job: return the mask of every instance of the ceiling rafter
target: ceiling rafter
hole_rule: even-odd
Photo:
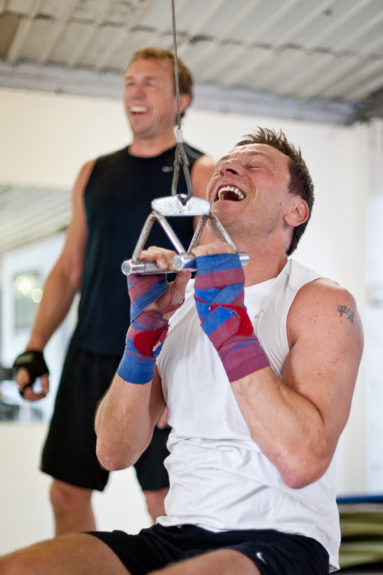
[[[51,30],[42,47],[41,53],[38,59],[39,63],[44,63],[48,61],[52,51],[57,42],[63,34],[64,34],[69,21],[78,3],[78,0],[66,0],[66,2],[62,4],[58,18],[52,23]]]
[[[105,18],[109,11],[113,0],[100,0],[100,4],[98,14],[94,21],[88,27],[86,33],[84,33],[78,45],[74,48],[72,53],[67,64],[71,67],[76,66],[79,62],[82,55],[89,45],[94,38],[100,27],[104,23]]]
[[[359,0],[358,2],[350,3],[348,5],[348,10],[342,14],[339,18],[334,19],[316,35],[314,35],[311,39],[306,45],[306,49],[309,48],[320,45],[323,41],[340,28],[359,12],[368,4],[372,1],[370,0]],[[345,39],[342,37],[342,41]]]
[[[289,42],[294,40],[294,39],[298,33],[310,24],[320,15],[334,5],[335,0],[323,0],[317,4],[317,6],[307,13],[306,16],[297,21],[295,25],[291,27],[286,29],[286,31],[279,36],[275,46],[280,49]]]
[[[125,20],[123,28],[116,32],[113,39],[110,43],[108,48],[104,52],[104,53],[99,59],[95,66],[96,70],[101,70],[107,67],[110,62],[113,55],[126,39],[129,32],[136,24],[140,17],[147,7],[149,1],[145,0],[141,0],[140,4],[131,7],[131,10]]]
[[[34,22],[34,19],[38,12],[43,1],[44,0],[34,0],[32,9],[28,17],[23,17],[20,21],[16,33],[10,46],[8,51],[7,58],[10,63],[15,63],[17,60]]]

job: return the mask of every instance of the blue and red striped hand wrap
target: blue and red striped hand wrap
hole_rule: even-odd
[[[156,358],[159,354],[168,329],[168,321],[163,318],[159,311],[144,311],[145,307],[157,299],[168,289],[169,285],[164,275],[157,275],[143,276],[131,273],[128,277],[128,288],[131,301],[131,324],[127,333],[125,351],[117,371],[118,375],[126,381],[137,384],[143,384],[151,381],[153,377]]]
[[[230,382],[232,382],[269,365],[269,361],[258,340],[254,333],[253,327],[244,305],[244,274],[238,254],[217,254],[199,257],[196,260],[197,271],[195,283],[195,300],[202,327],[218,352]]]

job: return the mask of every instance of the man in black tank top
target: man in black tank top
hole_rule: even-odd
[[[65,361],[47,439],[43,449],[41,469],[53,477],[50,495],[55,517],[56,534],[95,529],[95,521],[91,504],[91,494],[94,489],[104,490],[109,474],[99,466],[95,453],[94,415],[97,404],[108,388],[122,355],[124,337],[130,322],[126,281],[120,270],[122,260],[130,258],[154,197],[170,195],[176,142],[174,130],[176,111],[173,54],[167,50],[148,48],[135,53],[126,71],[124,95],[125,110],[133,135],[132,143],[125,148],[87,163],[81,169],[73,190],[73,214],[63,250],[45,284],[44,293],[26,350],[16,360],[18,386],[26,400],[37,401],[49,391],[48,371],[42,353],[49,339],[65,317],[77,292],[81,292],[77,323]],[[165,413],[155,430],[152,443],[135,465],[138,479],[146,497],[148,510],[153,519],[163,513],[163,501],[168,489],[168,477],[162,461],[167,455],[166,443],[168,432]],[[214,161],[195,148],[184,145],[188,156],[194,195],[204,197],[206,184],[214,168]],[[179,61],[180,106],[183,114],[192,101],[192,80],[189,70]],[[192,218],[177,218],[172,225],[186,248],[193,234]],[[150,243],[167,247],[167,238],[155,224],[149,239]],[[30,385],[39,375],[44,389],[40,395]],[[178,193],[186,193],[186,183],[181,172]]]

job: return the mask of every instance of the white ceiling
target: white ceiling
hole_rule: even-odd
[[[190,68],[196,85],[194,107],[346,125],[376,117],[383,117],[383,0],[175,0],[178,53]],[[173,47],[171,0],[0,0],[0,86],[7,87],[120,98],[123,72],[133,52],[145,46]],[[63,191],[0,187],[0,252],[65,227],[70,215],[70,196]],[[34,219],[26,217],[32,199],[34,207]]]
[[[346,124],[373,116],[383,116],[383,0],[175,0],[178,53],[192,70],[197,88],[195,106],[269,113],[297,118]],[[139,48],[151,45],[172,48],[172,23],[171,0],[0,0],[0,86],[120,97],[121,76],[133,52]]]

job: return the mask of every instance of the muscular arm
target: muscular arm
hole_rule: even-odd
[[[340,435],[347,421],[351,405],[352,396],[363,346],[363,335],[354,300],[348,292],[333,283],[322,280],[318,280],[303,287],[297,295],[289,313],[287,326],[290,350],[280,379],[276,376],[269,366],[233,383],[232,387],[240,408],[249,427],[252,436],[262,450],[278,469],[287,485],[294,488],[300,488],[318,479],[326,470],[332,458]]]
[[[135,363],[135,370],[130,369],[135,359],[142,349],[136,343],[134,331],[131,326],[128,331],[127,339],[135,344],[134,355],[126,349],[123,359],[110,387],[97,409],[95,424],[97,439],[96,453],[101,464],[108,470],[123,469],[133,464],[146,448],[151,439],[154,427],[160,417],[165,405],[160,378],[156,368],[151,381],[140,378],[139,365]],[[177,274],[176,280],[156,299],[144,307],[134,319],[133,326],[148,324],[148,318],[143,322],[142,316],[151,312],[160,313],[162,319],[167,320],[183,302],[187,283],[191,273],[184,271]],[[172,269],[172,262],[175,252],[159,248],[150,248],[142,251],[140,257],[146,261],[155,262],[160,269]],[[133,310],[136,302],[147,296],[149,292],[153,293],[153,283],[150,288],[146,283],[147,278],[143,277],[139,280],[132,280],[129,290]],[[141,280],[148,291],[140,290]],[[141,329],[139,337],[145,334],[145,329]],[[136,379],[126,380],[133,374]],[[149,326],[147,333],[154,328]],[[118,373],[125,376],[124,380]],[[137,300],[133,299],[136,293]]]
[[[110,471],[124,469],[134,464],[150,442],[154,427],[162,412],[165,404],[162,393],[160,378],[156,369],[152,382],[142,385],[138,385],[127,382],[116,374],[108,391],[100,403],[96,413],[95,428],[97,439],[96,453],[101,465]]]
[[[84,189],[94,164],[92,160],[83,166],[76,181],[73,192],[73,202],[72,219],[67,231],[64,247],[60,256],[50,273],[45,283],[42,297],[26,348],[27,350],[42,351],[52,335],[67,315],[75,294],[80,288],[82,276],[83,262],[87,237],[87,230],[83,200]],[[16,382],[25,399],[29,401],[37,401],[46,395],[49,390],[49,378],[48,373],[43,373],[40,377],[42,392],[36,392],[30,385],[30,376],[27,369],[21,367],[17,370]]]
[[[87,231],[83,199],[83,192],[93,166],[95,162],[89,162],[83,166],[75,184],[73,192],[73,210],[72,219],[67,231],[64,247],[60,256],[49,275],[44,286],[43,297],[39,307],[28,344],[26,349],[42,350],[51,336],[61,323],[68,312],[73,299],[81,284],[83,264],[87,235]]]

